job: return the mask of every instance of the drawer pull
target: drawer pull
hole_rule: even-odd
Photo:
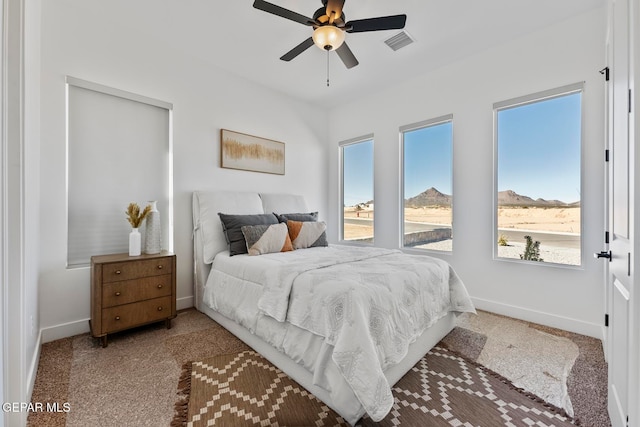
[[[116,316],[115,319],[116,321],[120,320],[120,316]]]
[[[115,292],[115,296],[119,296],[122,294],[119,292]]]
[[[115,273],[116,275],[120,275],[121,274],[121,270],[116,270]]]
[[[161,307],[160,305],[157,310],[160,311],[164,310],[163,309],[162,305]]]
[[[158,265],[157,268],[159,269],[163,269],[163,265]]]
[[[162,284],[158,284],[157,287],[159,289],[160,289],[164,286]]]

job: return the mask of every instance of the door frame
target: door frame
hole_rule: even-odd
[[[629,88],[631,92],[630,101],[631,113],[629,117],[630,161],[633,166],[633,177],[630,181],[629,191],[631,196],[631,231],[634,237],[630,262],[630,267],[635,277],[636,267],[640,265],[640,237],[640,219],[640,197],[637,197],[640,186],[640,170],[640,150],[635,149],[640,142],[639,136],[636,132],[636,124],[640,122],[640,97],[635,87],[635,82],[640,80],[640,32],[637,28],[640,24],[640,0],[630,0],[629,27],[630,51],[629,67]],[[630,380],[629,395],[629,420],[628,425],[640,425],[640,296],[633,295],[638,288],[638,283],[634,283],[632,295],[632,303],[630,317],[630,324],[636,326],[630,328],[630,336],[629,347],[630,351],[629,376]]]
[[[1,106],[1,138],[2,143],[1,166],[1,227],[2,246],[0,253],[2,273],[0,277],[0,330],[0,353],[2,387],[1,396],[3,402],[22,402],[27,399],[25,334],[24,307],[25,302],[24,263],[24,85],[24,20],[25,0],[1,0],[2,35]],[[26,425],[27,412],[3,412],[0,421],[0,427],[7,425]]]

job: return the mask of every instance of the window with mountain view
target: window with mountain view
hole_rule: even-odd
[[[374,177],[373,170],[373,139],[369,137],[340,143],[342,166],[342,203],[343,207],[342,222],[342,240],[372,243],[374,238],[374,188],[373,181]]]
[[[402,247],[442,251],[452,251],[452,117],[451,115],[406,126],[400,128],[403,154],[403,204],[402,213],[403,235]]]
[[[497,172],[496,256],[501,258],[569,265],[581,265],[581,109],[582,83],[542,93],[495,104]]]

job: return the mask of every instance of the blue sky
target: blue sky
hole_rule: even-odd
[[[560,200],[568,203],[580,201],[581,92],[498,111],[498,191],[511,190],[534,199]],[[405,133],[405,151],[404,155],[405,175],[405,198],[412,197],[433,186],[444,194],[452,194],[452,123],[448,122]],[[348,206],[373,199],[373,141],[344,146],[344,203]]]
[[[509,109],[501,110],[498,114],[498,191],[511,190],[522,195],[550,200],[555,199],[570,203],[580,200],[581,92]]]
[[[404,133],[404,195],[405,199],[416,196],[429,188],[434,187],[442,193],[452,195],[452,122],[444,123]]]
[[[352,206],[358,203],[366,202],[373,199],[373,169],[374,165],[373,158],[373,140],[363,142],[349,145],[343,147],[343,152],[344,174],[343,178],[344,182],[344,204],[347,206]]]

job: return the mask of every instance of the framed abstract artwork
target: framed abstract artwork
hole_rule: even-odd
[[[226,168],[285,175],[285,144],[281,142],[241,133],[225,129],[221,129],[221,167]]]

